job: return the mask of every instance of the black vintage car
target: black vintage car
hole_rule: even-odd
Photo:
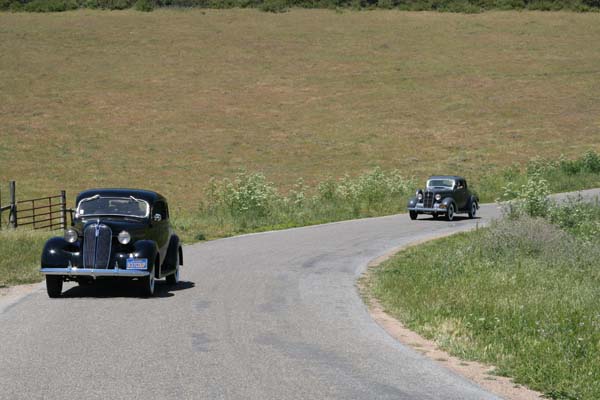
[[[443,214],[448,221],[452,221],[456,213],[464,213],[468,214],[469,218],[475,218],[479,205],[479,200],[477,196],[469,191],[466,180],[462,177],[458,176],[431,176],[427,181],[425,190],[417,189],[416,196],[410,199],[408,205],[408,209],[411,220],[416,220],[419,214],[431,214],[436,219]]]
[[[128,189],[92,189],[80,193],[76,200],[76,207],[70,228],[66,230],[63,237],[53,237],[46,242],[41,259],[41,271],[46,277],[47,292],[49,297],[61,296],[63,281],[76,281],[80,284],[87,284],[99,279],[128,279],[137,281],[144,295],[150,296],[154,295],[155,279],[165,278],[169,284],[176,284],[179,279],[180,267],[183,263],[183,255],[179,237],[173,232],[169,220],[168,200],[154,191]]]

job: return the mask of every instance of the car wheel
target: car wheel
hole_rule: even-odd
[[[175,272],[167,276],[166,279],[167,283],[171,285],[176,285],[179,281],[180,272],[180,268],[179,251],[177,251],[176,264]]]
[[[62,292],[63,280],[62,276],[56,275],[46,275],[46,283],[47,293],[50,298],[55,298],[60,297]]]
[[[150,297],[154,295],[155,287],[155,282],[154,271],[151,271],[149,275],[140,279],[140,282],[143,295],[147,297]]]
[[[411,220],[416,220],[418,216],[418,213],[415,211],[409,211],[409,215]]]
[[[473,201],[470,208],[468,213],[468,217],[471,219],[475,218],[477,211],[477,203],[474,201]]]
[[[446,214],[446,220],[448,221],[452,221],[454,217],[454,204],[451,203],[448,207]]]
[[[438,213],[433,213],[432,215],[433,219],[437,220],[439,217]]]

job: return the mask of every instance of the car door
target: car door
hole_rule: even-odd
[[[456,185],[457,185],[455,191],[455,201],[459,210],[462,210],[466,208],[467,197],[466,194],[466,182],[463,180],[457,180]]]
[[[153,236],[159,249],[161,266],[164,261],[167,252],[170,234],[169,229],[170,228],[168,216],[167,206],[165,202],[160,199],[153,204],[152,211],[152,224]]]

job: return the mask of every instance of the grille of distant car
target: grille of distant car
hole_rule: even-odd
[[[433,207],[434,199],[434,193],[430,192],[426,192],[424,195],[424,207],[427,208],[431,208]]]
[[[106,269],[109,263],[112,237],[112,230],[107,225],[101,224],[90,224],[85,230],[84,234],[83,257],[84,268],[95,268]]]

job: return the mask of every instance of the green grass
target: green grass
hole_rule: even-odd
[[[45,242],[53,234],[49,232],[29,231],[25,230],[9,231],[0,231],[0,273],[0,287],[12,285],[36,282],[41,280],[42,276],[39,272],[41,252]]]
[[[436,342],[451,353],[467,360],[478,360],[495,365],[497,374],[514,377],[516,382],[546,393],[550,398],[590,400],[600,398],[600,312],[600,206],[578,208],[578,218],[566,218],[570,213],[556,213],[555,218],[566,227],[560,228],[542,219],[534,220],[527,218],[503,221],[489,228],[434,241],[402,252],[373,272],[370,291],[382,302],[386,310],[414,330]]]

